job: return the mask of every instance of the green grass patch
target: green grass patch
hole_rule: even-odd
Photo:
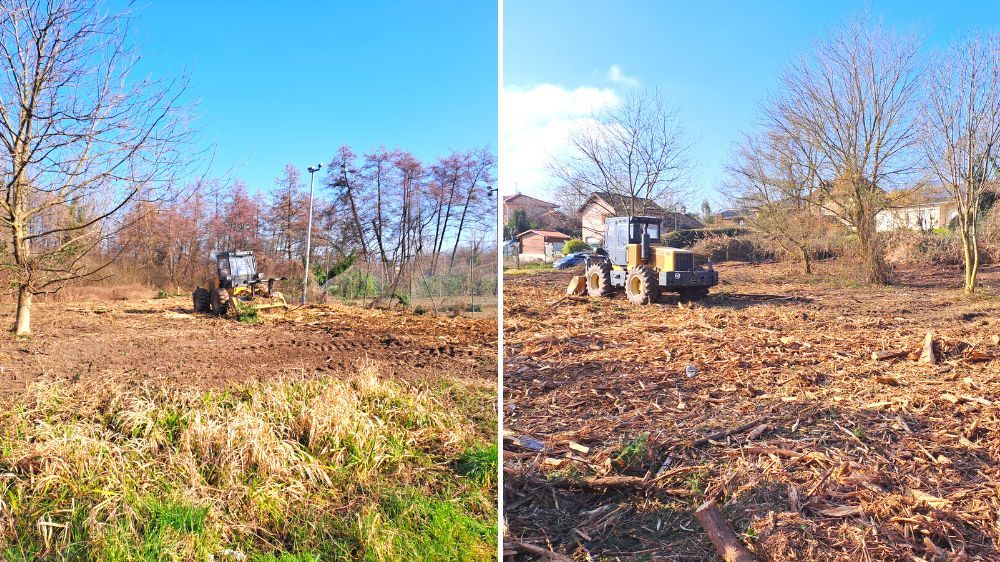
[[[379,553],[392,560],[485,560],[495,556],[495,551],[490,544],[491,539],[497,535],[496,523],[482,520],[467,513],[459,503],[436,498],[429,498],[411,490],[405,490],[397,494],[385,497],[379,510],[369,513],[360,526],[362,531],[377,531],[392,538],[387,550]]]
[[[460,474],[484,485],[491,484],[495,485],[498,479],[499,459],[497,444],[476,446],[468,449],[460,455],[457,465],[457,469]]]
[[[553,271],[552,265],[544,262],[533,262],[521,264],[519,268],[514,268],[504,269],[503,274],[506,275],[520,275],[529,274],[547,271]]]

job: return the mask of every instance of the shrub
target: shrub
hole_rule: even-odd
[[[750,230],[746,228],[734,227],[721,227],[717,228],[689,229],[682,229],[669,232],[662,236],[662,240],[665,245],[678,248],[686,248],[694,245],[701,240],[708,238],[729,237],[737,237],[749,234]]]
[[[736,237],[726,236],[714,236],[700,239],[691,249],[697,255],[706,259],[710,259],[714,262],[733,261],[761,261],[774,258],[774,253],[762,246],[759,241],[749,236],[740,236]]]
[[[591,249],[590,245],[582,240],[578,239],[571,239],[564,244],[562,251],[563,254],[566,255],[577,252],[584,251],[588,251]]]
[[[233,299],[233,304],[237,321],[248,324],[255,324],[262,321],[258,309],[251,304],[244,303],[237,299]]]
[[[886,234],[884,239],[887,261],[891,263],[911,263],[931,265],[960,265],[964,263],[964,257],[960,239],[951,233],[945,235],[929,232],[902,230]],[[985,263],[988,256],[981,256],[981,263]]]
[[[379,284],[376,278],[365,270],[356,267],[352,267],[336,277],[328,286],[328,290],[330,294],[344,299],[355,299],[365,297],[375,297],[379,292]]]

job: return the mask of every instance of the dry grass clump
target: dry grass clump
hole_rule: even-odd
[[[886,236],[887,259],[892,263],[913,263],[925,265],[960,265],[964,263],[963,251],[960,241],[954,234],[947,232],[934,232],[912,231],[895,231]]]
[[[265,561],[270,556],[291,556],[295,559],[361,558],[374,560],[433,558],[438,553],[466,552],[469,559],[494,552],[496,542],[495,484],[458,468],[471,452],[488,448],[490,428],[476,421],[482,416],[496,424],[490,398],[460,387],[436,388],[381,378],[369,362],[353,380],[326,379],[242,386],[219,392],[170,390],[142,384],[45,382],[31,389],[21,404],[0,415],[0,559],[195,560],[243,555]],[[470,393],[460,409],[451,396]]]

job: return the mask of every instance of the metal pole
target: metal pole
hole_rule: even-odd
[[[318,163],[317,166],[308,168],[310,175],[310,192],[308,213],[306,247],[305,251],[303,288],[301,304],[305,305],[307,301],[308,285],[310,273],[311,236],[313,212],[314,184],[314,178],[315,174],[323,165]]]

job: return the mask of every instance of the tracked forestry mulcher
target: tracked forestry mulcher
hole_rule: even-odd
[[[258,271],[254,253],[250,251],[219,252],[216,256],[217,268],[217,286],[213,288],[203,288],[199,286],[193,293],[194,311],[200,313],[210,313],[222,316],[226,315],[235,301],[242,306],[251,307],[256,310],[264,310],[288,306],[281,292],[272,290],[275,282],[287,279],[286,277],[265,277]]]
[[[606,218],[604,247],[596,252],[584,255],[585,271],[583,279],[577,278],[571,283],[568,292],[573,293],[585,293],[594,297],[603,297],[623,288],[629,301],[638,304],[654,303],[662,292],[675,292],[684,300],[699,300],[707,296],[709,288],[718,284],[718,275],[709,262],[708,268],[695,266],[693,252],[666,246],[660,243],[660,219],[654,217],[625,216]]]

